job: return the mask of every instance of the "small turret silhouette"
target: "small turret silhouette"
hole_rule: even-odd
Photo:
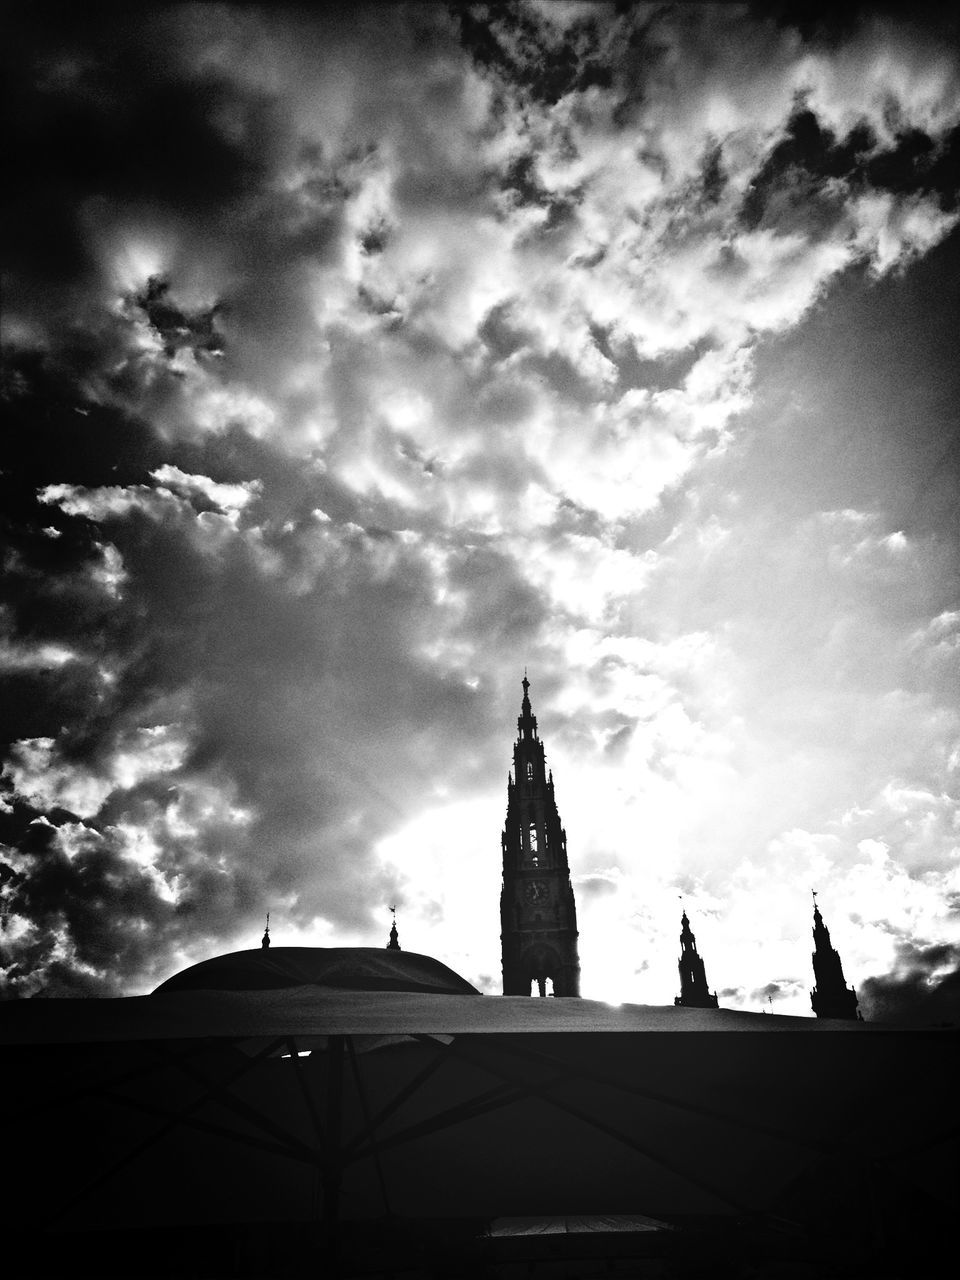
[[[269,922],[270,916],[268,911],[266,918],[266,925],[264,934],[261,943],[261,947],[265,949],[269,948],[271,944],[270,935]]]
[[[395,914],[395,907],[389,908],[394,915],[391,927],[388,944],[386,949],[397,951],[401,950],[398,937]]]

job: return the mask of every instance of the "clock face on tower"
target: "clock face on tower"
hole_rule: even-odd
[[[549,889],[547,884],[541,881],[533,881],[526,882],[524,893],[527,902],[531,904],[542,903],[546,901],[549,895]]]

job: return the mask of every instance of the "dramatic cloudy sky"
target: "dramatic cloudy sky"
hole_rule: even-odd
[[[404,947],[437,956],[488,991],[499,990],[500,838],[524,666],[556,784],[580,915],[583,995],[618,1001],[673,1002],[681,895],[722,1005],[809,1014],[812,888],[868,1016],[960,1017],[958,422],[960,58],[949,7],[882,8],[827,23],[814,8],[531,3],[307,8],[196,5],[8,9],[4,326],[6,447],[2,456],[3,966],[8,995],[134,994],[207,955],[257,944],[269,909],[275,944],[384,946],[394,902]]]

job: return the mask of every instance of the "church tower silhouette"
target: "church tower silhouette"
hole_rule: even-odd
[[[851,987],[847,987],[839,954],[831,945],[830,935],[817,905],[814,892],[814,921],[813,934],[815,949],[812,957],[815,977],[815,985],[811,994],[811,1004],[815,1014],[819,1018],[862,1020],[855,990]]]
[[[688,918],[684,909],[681,919],[681,953],[679,961],[679,971],[681,986],[681,994],[675,998],[675,1005],[698,1008],[718,1008],[718,996],[709,992],[705,971],[704,961],[697,952],[695,937],[690,928]]]
[[[530,995],[534,981],[541,996],[548,994],[547,983],[552,983],[554,997],[579,997],[578,934],[575,903],[569,872],[565,834],[556,805],[552,773],[546,774],[544,750],[528,695],[530,683],[525,674],[522,684],[524,693],[514,749],[514,776],[508,775],[508,795],[505,828],[502,836],[503,884],[501,899],[501,934],[504,995]]]

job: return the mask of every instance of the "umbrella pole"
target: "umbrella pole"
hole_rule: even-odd
[[[343,1066],[345,1036],[330,1036],[328,1045],[327,1107],[326,1128],[327,1141],[323,1174],[324,1218],[328,1259],[333,1265],[338,1260],[340,1242],[339,1229],[339,1204],[342,1174],[342,1166],[340,1149],[342,1104]]]
[[[379,1185],[385,1213],[389,1219],[391,1213],[385,1178],[375,1128],[372,1122],[365,1089],[363,1085],[356,1053],[352,1040],[348,1040],[347,1045],[356,1089],[360,1100],[365,1128],[370,1134],[370,1140],[373,1152]]]

